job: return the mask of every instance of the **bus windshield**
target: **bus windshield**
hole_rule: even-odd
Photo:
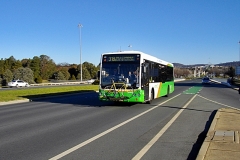
[[[136,84],[140,83],[139,82],[139,62],[134,62],[130,63],[124,62],[109,62],[107,63],[102,63],[101,82],[101,87],[104,88],[110,85],[112,85],[113,82],[118,83],[125,83],[133,88],[136,88]]]

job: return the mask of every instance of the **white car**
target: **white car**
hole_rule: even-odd
[[[88,85],[89,84],[91,84],[96,80],[94,79],[89,79],[91,80],[87,80]]]
[[[29,87],[30,85],[28,83],[21,80],[14,80],[8,83],[9,88],[10,87]]]

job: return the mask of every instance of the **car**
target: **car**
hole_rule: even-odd
[[[91,79],[87,80],[88,85],[89,84],[92,84],[95,80],[96,79]]]
[[[7,84],[9,85],[7,86],[12,87],[29,87],[30,85],[26,82],[22,80],[13,80]]]
[[[204,77],[202,80],[202,84],[210,84],[210,78],[208,77]]]

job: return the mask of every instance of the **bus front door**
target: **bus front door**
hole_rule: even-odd
[[[149,69],[148,65],[149,67],[148,63],[144,63],[142,66],[142,70],[141,79],[142,89],[144,92],[144,100],[147,101],[149,100],[149,74],[148,69]]]

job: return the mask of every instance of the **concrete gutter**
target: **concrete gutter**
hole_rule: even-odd
[[[5,102],[0,102],[0,106],[5,105],[12,104],[23,103],[32,101],[29,99],[24,99],[22,100],[17,100]]]

